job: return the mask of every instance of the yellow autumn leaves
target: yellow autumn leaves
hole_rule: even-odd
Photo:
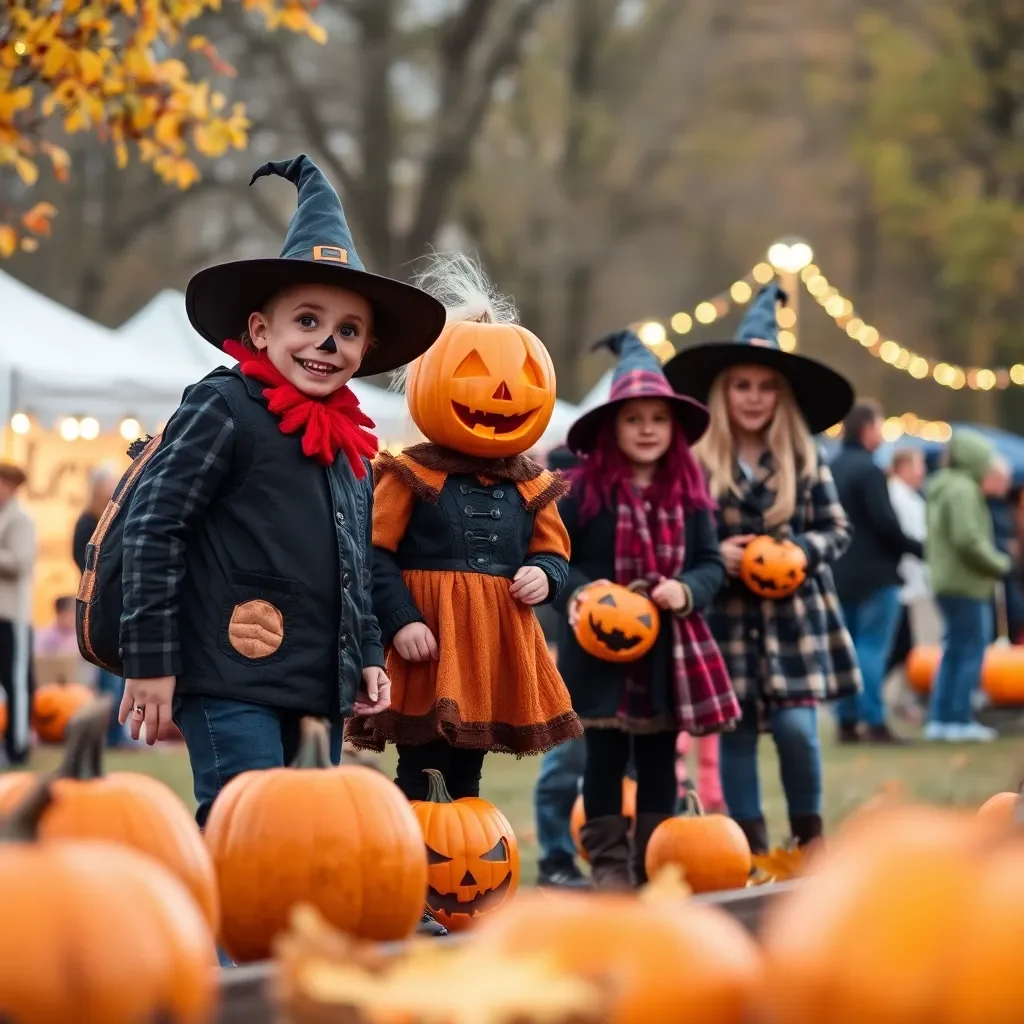
[[[189,25],[200,16],[220,11],[222,0],[6,0],[8,24],[0,38],[0,174],[10,167],[28,187],[38,181],[40,161],[48,161],[58,182],[68,180],[71,162],[66,151],[51,140],[56,133],[93,132],[101,142],[112,146],[119,166],[126,166],[133,151],[167,183],[186,190],[201,178],[193,156],[216,158],[247,145],[250,125],[242,103],[231,104],[205,80],[193,80],[189,66],[182,60],[164,55],[186,42],[187,50],[203,57],[216,75],[234,74],[206,37],[187,34]],[[285,29],[325,43],[325,31],[312,20],[310,12],[318,0],[225,0],[261,17],[268,30]],[[0,258],[8,257],[19,248],[30,251],[38,245],[34,236],[47,234],[55,208],[39,203],[20,218],[0,207]]]

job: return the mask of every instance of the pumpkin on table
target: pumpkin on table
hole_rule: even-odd
[[[38,827],[41,839],[88,839],[105,840],[129,846],[158,860],[186,885],[215,932],[219,922],[219,904],[214,865],[191,812],[166,784],[148,775],[131,772],[103,773],[103,748],[113,700],[107,695],[88,704],[68,722],[64,757],[53,778],[51,803],[47,806]],[[36,782],[34,775],[26,772],[12,772],[0,775],[0,815],[11,811]]]
[[[573,805],[570,818],[570,831],[579,856],[589,864],[589,857],[581,841],[580,834],[583,826],[586,822],[586,817],[582,793],[576,799]],[[635,827],[637,782],[627,776],[622,779],[622,795],[621,814],[631,821],[630,832]]]
[[[660,626],[659,610],[645,594],[646,583],[639,581],[627,587],[616,583],[598,581],[585,586],[577,596],[577,618],[574,630],[577,641],[586,652],[606,662],[625,663],[636,661],[650,651],[656,641]]]
[[[274,935],[286,927],[290,908],[299,903],[311,903],[333,926],[361,938],[383,941],[407,939],[421,919],[427,882],[427,859],[417,818],[402,792],[376,769],[359,766],[331,766],[326,729],[321,721],[305,718],[299,753],[292,767],[245,772],[231,780],[213,802],[204,834],[215,864],[221,895],[221,942],[234,961],[241,963],[268,958]]]
[[[50,780],[38,780],[0,830],[0,905],[4,907],[0,932],[0,1019],[18,1024],[132,1024],[160,1021],[170,1024],[207,1024],[213,1019],[216,1002],[216,948],[208,923],[185,887],[162,864],[123,845],[89,840],[54,840],[35,844],[37,826],[55,798]]]
[[[666,819],[654,830],[647,847],[645,861],[647,876],[654,879],[666,866],[674,865],[680,869],[688,886],[696,893],[710,892],[745,887],[753,866],[751,849],[743,831],[733,819],[723,814],[705,814],[696,794],[689,792],[687,796],[689,812]]]
[[[446,788],[442,772],[428,768],[429,784],[427,801],[413,801],[412,806],[423,832],[428,864],[428,884],[426,902],[435,919],[451,931],[459,931],[469,927],[477,918],[497,910],[515,894],[519,884],[520,864],[518,844],[510,823],[493,804],[476,796],[453,801]]]
[[[31,722],[37,737],[44,743],[61,743],[64,739],[66,727],[74,715],[93,700],[94,694],[92,690],[82,684],[70,683],[68,684],[48,684],[38,687],[33,696]]]
[[[549,423],[554,407],[556,387],[554,365],[544,345],[532,332],[518,325],[458,320],[447,325],[436,342],[407,368],[406,391],[409,411],[418,429],[432,442],[465,454],[488,458],[512,456],[527,451],[537,443]]]
[[[608,985],[608,1024],[653,1024],[663,1021],[693,1021],[702,1024],[745,1024],[753,1020],[762,987],[762,960],[754,941],[738,922],[720,910],[673,897],[652,901],[627,895],[542,893],[536,891],[522,894],[499,913],[487,918],[473,933],[473,945],[481,954],[493,950],[498,956],[541,956],[565,973]]]
[[[805,551],[791,540],[762,534],[750,541],[744,549],[740,567],[740,578],[752,592],[763,598],[778,599],[790,596],[802,585],[806,578],[807,561]]]

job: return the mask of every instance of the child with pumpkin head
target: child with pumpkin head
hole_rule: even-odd
[[[301,716],[340,718],[380,712],[389,702],[383,647],[370,599],[372,490],[369,462],[378,445],[348,383],[352,377],[390,371],[425,352],[443,327],[443,306],[420,289],[366,272],[359,261],[338,196],[318,167],[305,155],[263,166],[252,177],[281,176],[297,188],[297,205],[280,258],[239,261],[210,268],[193,277],[186,294],[186,311],[196,331],[239,363],[216,370],[188,389],[161,436],[149,442],[130,473],[138,473],[123,525],[123,610],[119,632],[126,682],[119,717],[136,740],[144,723],[150,744],[172,719],[182,733],[190,756],[200,826],[221,788],[240,772],[286,765],[296,754]],[[88,601],[110,527],[101,523],[89,546],[80,597]],[[84,646],[95,642],[86,626]]]
[[[411,417],[428,440],[395,456],[383,451],[375,462],[374,545],[374,608],[386,642],[392,706],[380,715],[349,721],[345,735],[355,746],[380,751],[387,741],[398,746],[397,783],[410,799],[425,800],[429,781],[424,769],[440,770],[452,798],[478,796],[484,755],[490,750],[522,755],[542,753],[582,731],[532,608],[557,598],[568,574],[568,540],[555,503],[569,485],[523,454],[541,437],[554,408],[555,380],[551,359],[539,339],[517,324],[511,303],[495,295],[481,273],[465,256],[441,256],[419,281],[447,307],[447,326],[431,350],[410,365],[404,384]]]
[[[744,831],[754,853],[769,852],[768,834],[761,808],[757,753],[759,732],[770,731],[776,743],[793,838],[802,846],[821,836],[822,768],[815,710],[819,702],[857,692],[861,681],[852,642],[844,625],[830,567],[850,543],[847,522],[830,473],[811,436],[842,420],[853,404],[853,390],[844,378],[820,362],[783,351],[779,346],[775,304],[787,296],[774,282],[762,289],[752,303],[734,341],[705,343],[684,349],[665,365],[665,374],[676,390],[708,404],[711,424],[694,451],[707,472],[711,493],[719,504],[718,537],[728,581],[709,609],[708,622],[724,655],[743,710],[742,722],[720,740],[720,769],[726,805]],[[758,535],[783,535],[801,548],[806,559],[806,579],[793,593],[777,599],[764,599],[739,579],[745,546]],[[761,567],[768,578],[774,567]]]
[[[568,582],[557,602],[566,617],[558,639],[558,663],[585,728],[586,760],[582,789],[586,822],[580,834],[598,888],[625,888],[647,881],[644,863],[647,844],[656,827],[675,812],[677,792],[675,761],[677,733],[704,735],[728,729],[740,713],[721,655],[702,617],[725,578],[706,484],[689,447],[704,431],[708,418],[704,405],[673,393],[655,356],[633,332],[625,329],[599,342],[619,356],[608,402],[580,417],[568,432],[568,445],[582,457],[580,467],[571,474],[572,492],[558,504],[573,547]],[[609,606],[603,633],[628,639],[657,627],[657,635],[647,655],[628,663],[614,662],[583,649],[573,630],[589,585],[610,581],[626,586],[642,582],[659,614],[655,623],[648,613],[627,624]],[[632,751],[636,776],[636,823],[631,843],[629,820],[621,814],[622,783]]]

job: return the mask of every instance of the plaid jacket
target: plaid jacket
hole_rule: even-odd
[[[756,698],[765,701],[824,701],[858,692],[862,683],[853,644],[843,620],[830,566],[849,545],[850,532],[829,468],[821,455],[816,476],[800,481],[795,513],[788,525],[788,536],[805,550],[808,562],[807,580],[791,597],[780,600],[762,600],[736,579],[729,579],[705,616],[724,657],[740,702]],[[721,540],[734,535],[766,533],[763,516],[774,500],[772,457],[766,453],[750,479],[737,463],[733,476],[739,492],[715,496],[719,503],[718,534]]]

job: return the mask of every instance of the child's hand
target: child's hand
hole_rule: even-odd
[[[175,687],[175,676],[142,679],[126,679],[123,697],[118,711],[118,720],[122,725],[130,719],[130,733],[133,740],[139,740],[142,724],[146,725],[146,741],[149,746],[155,744],[158,738],[165,738],[171,725],[171,704]]]
[[[721,542],[720,549],[727,575],[734,577],[738,576],[745,547],[757,534],[746,534],[727,538]]]
[[[357,693],[353,706],[355,716],[368,716],[378,714],[390,707],[391,701],[390,697],[391,683],[384,670],[379,667],[371,667],[362,670],[362,684]]]
[[[537,605],[546,599],[550,590],[550,584],[546,573],[539,566],[523,566],[516,572],[510,591],[512,597],[529,606]]]
[[[684,611],[688,603],[687,593],[682,583],[674,579],[662,579],[650,592],[650,598],[653,603],[662,609],[678,612]]]
[[[578,588],[572,596],[567,609],[567,617],[570,628],[575,629],[579,618],[579,606],[587,588],[588,587],[595,584],[607,584],[609,581],[605,579],[599,579]]]
[[[392,642],[397,653],[404,659],[408,661],[419,662],[439,659],[439,652],[436,640],[429,628],[423,622],[415,622],[402,627],[395,635]]]

